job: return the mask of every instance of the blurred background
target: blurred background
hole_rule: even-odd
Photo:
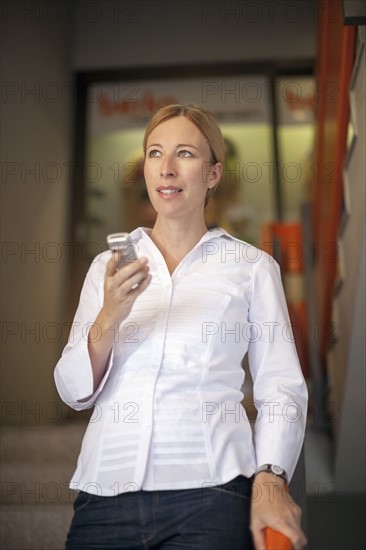
[[[302,506],[309,550],[365,548],[365,181],[365,2],[348,0],[240,1],[192,1],[52,0],[6,1],[1,2],[2,78],[2,208],[1,521],[1,549],[61,549],[71,518],[74,493],[68,488],[89,414],[69,410],[58,398],[53,380],[53,370],[67,340],[83,279],[93,257],[105,248],[105,234],[140,226],[152,227],[155,215],[144,190],[141,145],[144,127],[154,111],[165,104],[194,102],[212,111],[220,122],[228,149],[224,180],[206,212],[208,227],[222,226],[231,233],[271,253],[280,264],[297,348],[310,395],[308,426],[301,460],[291,490]]]

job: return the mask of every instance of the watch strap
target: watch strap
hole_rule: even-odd
[[[272,474],[278,477],[280,477],[284,480],[287,485],[288,481],[288,477],[285,471],[282,467],[272,464],[263,464],[256,470],[255,475],[256,475],[261,472],[267,472]]]

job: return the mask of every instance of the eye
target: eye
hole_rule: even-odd
[[[186,150],[181,150],[178,152],[178,156],[186,158],[193,157],[193,155],[190,151]]]
[[[148,152],[148,157],[153,158],[158,157],[162,154],[161,153],[160,151],[156,149],[153,149]]]

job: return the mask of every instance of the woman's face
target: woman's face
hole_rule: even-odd
[[[219,181],[222,169],[222,163],[210,164],[211,155],[208,143],[197,127],[187,118],[183,116],[178,116],[161,123],[151,133],[147,141],[144,169],[145,181],[151,202],[159,215],[170,217],[183,217],[195,215],[202,216],[207,189],[214,187]]]

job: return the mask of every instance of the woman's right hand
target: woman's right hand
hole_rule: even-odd
[[[122,322],[129,314],[136,299],[147,287],[152,279],[149,274],[148,261],[144,256],[137,261],[122,263],[121,267],[117,268],[123,254],[115,251],[106,266],[104,285],[104,301],[102,311],[105,322],[111,325]]]
[[[150,284],[151,278],[149,271],[147,258],[142,258],[137,261],[130,262],[123,264],[117,269],[122,254],[117,251],[107,263],[104,284],[104,299],[103,306],[88,333],[88,350],[93,372],[94,392],[99,385],[105,373],[114,342],[116,323],[120,324],[129,314],[136,299]]]

